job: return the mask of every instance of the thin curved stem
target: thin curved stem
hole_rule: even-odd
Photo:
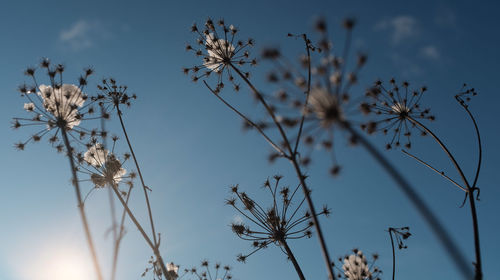
[[[78,178],[76,173],[75,164],[72,154],[74,149],[71,146],[67,134],[66,129],[63,125],[61,128],[61,132],[63,139],[67,152],[67,156],[69,160],[72,176],[73,186],[74,184],[78,205],[78,207],[82,221],[88,245],[90,250],[93,263],[97,276],[98,280],[102,280],[103,278],[101,269],[98,260],[96,251],[88,223],[82,200],[80,188]]]
[[[143,189],[147,207],[152,232],[153,236],[153,240],[155,247],[158,246],[157,241],[155,228],[153,219],[152,214],[151,206],[149,201],[149,197],[147,192],[148,188],[145,184],[144,181],[141,170],[136,157],[129,138],[122,118],[122,113],[120,109],[118,104],[115,104],[118,117],[124,134],[130,151],[136,167],[141,183]]]
[[[389,232],[391,242],[392,250],[392,280],[395,280],[395,248],[392,233],[392,228],[389,228],[388,232]]]
[[[429,164],[422,160],[416,156],[408,152],[403,149],[402,152],[407,155],[416,160],[420,163],[432,170],[449,181],[462,190],[466,192],[467,192],[467,190],[455,181],[446,175],[445,174],[443,171],[440,171],[435,168]]]
[[[482,279],[482,267],[480,247],[479,232],[477,213],[475,204],[474,193],[475,189],[471,187],[462,170],[460,166],[457,162],[452,154],[441,140],[430,130],[426,126],[411,117],[407,117],[411,122],[418,126],[426,132],[433,137],[433,138],[439,145],[449,158],[460,175],[467,189],[470,206],[473,225],[474,238],[475,254],[475,260],[476,258],[475,267],[475,279],[478,280]]]
[[[279,242],[282,244],[286,251],[287,255],[292,262],[296,271],[298,275],[301,280],[305,280],[304,274],[303,273],[294,255],[285,240]]]
[[[414,206],[430,227],[441,243],[444,247],[446,251],[455,264],[456,268],[460,271],[464,278],[469,280],[473,274],[470,270],[468,262],[456,245],[449,234],[442,225],[427,205],[420,196],[414,189],[392,164],[364,137],[347,123],[343,123],[344,127],[352,134],[381,165],[389,174],[397,184],[397,185]]]
[[[116,274],[118,259],[120,245],[124,234],[124,225],[126,214],[126,210],[124,209],[122,213],[118,234],[117,238],[114,245],[113,254],[113,259],[111,276],[111,280],[113,280],[116,278]],[[128,203],[130,196],[132,188],[132,185],[130,185],[126,198],[125,202],[128,206]]]

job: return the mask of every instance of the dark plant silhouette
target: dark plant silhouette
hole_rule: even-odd
[[[405,240],[409,238],[412,235],[409,231],[409,227],[395,228],[389,227],[388,230],[390,237],[392,249],[392,279],[394,280],[395,278],[395,273],[396,259],[394,241],[394,237],[396,240],[397,245],[398,243],[398,249],[406,249],[407,247],[404,243]]]
[[[305,201],[305,197],[298,203],[294,205],[293,200],[300,186],[300,185],[293,189],[286,187],[279,188],[279,184],[282,176],[276,175],[272,184],[267,178],[263,186],[270,192],[272,199],[272,205],[266,208],[259,203],[248,196],[247,193],[240,191],[237,185],[230,188],[234,196],[226,200],[226,204],[230,205],[253,224],[252,228],[242,222],[238,222],[231,225],[232,231],[244,240],[251,241],[254,249],[248,254],[242,254],[238,255],[238,261],[245,262],[248,257],[261,249],[266,248],[271,244],[274,244],[280,248],[287,257],[291,260],[300,279],[305,279],[302,271],[287,241],[312,236],[311,228],[314,226],[311,220],[311,214],[307,211],[302,214],[298,213]],[[329,211],[325,205],[322,211],[316,215],[329,215]]]
[[[369,96],[374,100],[371,106],[379,110],[374,112],[381,116],[383,122],[393,122],[398,123],[394,129],[395,136],[400,134],[403,126],[405,130],[405,136],[409,138],[411,134],[409,128],[415,128],[421,132],[421,134],[431,136],[445,153],[458,173],[462,181],[463,185],[457,182],[426,162],[404,150],[403,152],[434,171],[446,179],[465,192],[470,205],[474,236],[475,256],[475,279],[482,279],[482,267],[477,213],[474,196],[475,191],[479,192],[479,188],[476,186],[480,170],[482,157],[482,151],[480,133],[475,119],[469,109],[468,104],[471,96],[477,95],[476,91],[472,88],[468,89],[465,84],[460,92],[455,97],[456,100],[466,111],[474,126],[476,136],[478,140],[478,150],[479,156],[474,179],[472,184],[467,179],[460,165],[451,152],[438,136],[419,120],[424,119],[434,120],[434,116],[428,116],[429,109],[421,110],[419,103],[421,95],[425,91],[409,91],[407,81],[402,85],[405,90],[405,94],[400,94],[397,86],[394,80],[391,80],[392,90],[385,89],[382,82],[377,81],[374,88],[369,91]],[[410,96],[406,94],[407,91],[414,93]],[[411,147],[408,141],[407,148]]]

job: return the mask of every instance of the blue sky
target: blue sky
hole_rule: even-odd
[[[240,28],[242,36],[255,38],[254,55],[263,47],[278,46],[292,58],[302,51],[300,44],[286,37],[286,33],[310,33],[314,39],[313,22],[319,16],[325,17],[332,29],[332,40],[340,47],[345,35],[339,26],[344,17],[355,17],[358,22],[353,34],[353,48],[368,53],[368,61],[353,92],[360,93],[376,79],[407,79],[416,85],[426,84],[430,91],[423,102],[431,106],[438,120],[430,125],[445,141],[463,165],[467,175],[472,176],[476,160],[473,126],[452,97],[465,81],[480,92],[471,105],[482,132],[485,154],[480,180],[481,200],[478,205],[485,279],[496,277],[496,261],[500,258],[498,188],[499,129],[497,68],[499,64],[500,38],[495,35],[499,25],[496,1],[483,1],[480,5],[465,1],[309,1],[152,1],[145,3],[134,1],[17,1],[0,3],[2,44],[0,76],[2,138],[0,167],[4,180],[0,197],[0,245],[0,280],[54,279],[49,273],[66,264],[52,260],[68,259],[87,265],[82,274],[92,271],[72,188],[66,159],[54,151],[46,141],[28,146],[25,152],[14,151],[13,144],[33,132],[28,128],[13,132],[10,118],[23,115],[23,101],[15,89],[27,79],[23,76],[24,67],[36,65],[43,56],[66,66],[65,82],[75,82],[83,67],[92,66],[97,73],[91,78],[87,93],[95,93],[95,85],[101,78],[114,77],[139,96],[131,109],[125,111],[125,119],[148,185],[153,188],[152,203],[158,229],[162,234],[162,251],[166,260],[190,267],[205,259],[232,265],[235,279],[296,279],[295,272],[280,250],[273,247],[259,252],[243,264],[235,262],[236,254],[250,251],[250,244],[237,238],[228,226],[237,214],[223,203],[230,185],[237,184],[260,199],[266,199],[260,186],[267,177],[280,173],[291,186],[297,183],[290,166],[284,161],[269,166],[266,159],[270,148],[257,134],[241,132],[241,121],[210,94],[202,85],[190,82],[180,69],[200,62],[183,49],[196,39],[189,31],[192,22],[203,23],[207,17],[222,18]],[[453,265],[420,217],[380,167],[359,147],[353,148],[340,140],[336,150],[344,171],[336,180],[327,174],[328,162],[318,158],[308,171],[316,205],[328,204],[333,212],[331,217],[322,221],[331,255],[339,258],[356,247],[367,253],[378,253],[381,257],[377,264],[385,272],[382,278],[390,278],[391,258],[387,227],[410,226],[413,234],[405,251],[398,252],[398,278],[403,279],[459,279]],[[459,209],[463,194],[435,174],[395,150],[386,154],[400,168],[438,215],[472,263],[473,257],[471,221],[468,206]],[[120,258],[118,279],[139,279],[151,253],[132,224],[128,224]],[[106,237],[109,222],[106,190],[91,196],[87,207],[103,267],[109,267],[110,236]],[[316,237],[291,243],[308,279],[326,279]],[[442,152],[430,138],[415,139],[413,151],[451,174],[456,175]],[[258,85],[265,87],[264,78],[270,66],[263,63],[251,71]],[[142,220],[146,221],[142,198],[137,190],[131,204]],[[384,138],[380,136],[372,138],[380,148],[384,148]],[[115,122],[108,127],[120,135]],[[126,143],[120,142],[118,148],[124,150]],[[244,108],[251,110],[255,108],[250,104]]]

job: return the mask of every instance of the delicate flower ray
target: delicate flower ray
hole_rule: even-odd
[[[271,193],[273,204],[266,210],[257,202],[251,198],[244,192],[239,191],[238,186],[234,186],[230,189],[235,196],[226,200],[226,204],[231,206],[257,227],[253,229],[243,223],[234,223],[231,225],[232,231],[242,239],[251,241],[254,250],[247,255],[240,254],[237,259],[244,263],[248,257],[263,248],[267,248],[269,244],[275,244],[296,264],[294,257],[287,243],[287,239],[298,239],[312,236],[311,228],[314,224],[311,220],[311,215],[308,211],[303,214],[298,213],[306,199],[304,198],[297,204],[293,204],[292,202],[300,185],[293,189],[286,187],[278,189],[281,176],[278,175],[274,177],[274,182],[273,186],[269,180],[265,180],[264,187]],[[329,215],[330,211],[325,206],[322,212],[316,215]],[[238,205],[238,199],[243,207]]]
[[[363,252],[357,249],[353,249],[353,254],[346,256],[338,261],[343,261],[342,269],[343,273],[339,275],[339,278],[342,278],[350,280],[371,280],[373,279],[377,280],[381,279],[378,276],[383,272],[377,267],[374,264],[378,257],[378,255],[374,254],[372,263],[369,264]]]
[[[373,87],[368,90],[366,95],[371,100],[361,105],[362,110],[366,113],[373,113],[382,118],[362,125],[362,128],[366,130],[370,133],[377,131],[381,131],[385,134],[392,132],[392,137],[390,141],[386,146],[387,149],[401,146],[401,138],[406,138],[405,148],[411,148],[411,143],[410,138],[412,134],[412,129],[414,128],[420,131],[423,136],[427,134],[425,131],[415,125],[409,118],[418,119],[435,120],[434,116],[430,114],[430,109],[422,109],[420,103],[423,94],[427,91],[427,87],[422,87],[418,90],[411,90],[409,83],[405,81],[398,86],[395,80],[391,78],[390,83],[391,88],[387,89],[381,81],[377,81]]]
[[[59,132],[63,127],[73,139],[79,142],[86,136],[93,136],[91,137],[106,135],[106,133],[95,129],[91,130],[81,127],[80,124],[82,120],[98,119],[102,116],[91,117],[95,113],[93,105],[99,98],[93,97],[87,103],[88,96],[82,92],[87,83],[87,79],[94,71],[89,68],[84,70],[84,74],[79,79],[78,85],[68,84],[63,84],[63,78],[64,66],[60,64],[52,66],[46,58],[40,65],[41,69],[45,69],[49,79],[49,85],[39,84],[35,74],[35,68],[28,68],[25,72],[26,75],[32,78],[33,85],[22,84],[19,88],[22,97],[26,98],[29,102],[24,104],[23,109],[33,116],[29,118],[17,117],[13,119],[13,128],[18,128],[24,126],[28,126],[43,127],[25,141],[19,142],[15,145],[17,149],[23,150],[28,142],[39,142],[45,135],[50,135],[49,141],[58,151],[63,152],[64,145],[59,140]]]
[[[248,49],[254,45],[253,38],[246,41],[237,40],[236,36],[238,29],[232,25],[227,26],[223,20],[220,20],[215,23],[209,18],[205,23],[203,30],[200,30],[195,23],[190,30],[198,35],[197,42],[199,49],[188,44],[185,50],[193,52],[197,57],[202,57],[203,64],[183,69],[184,74],[192,74],[192,80],[195,82],[200,79],[208,77],[214,72],[217,76],[217,84],[215,88],[215,92],[219,93],[225,85],[223,79],[225,73],[229,82],[233,84],[235,90],[239,90],[239,86],[235,81],[232,67],[240,67],[247,64],[256,65],[258,61],[251,59]],[[244,72],[247,78],[250,76],[250,72]]]

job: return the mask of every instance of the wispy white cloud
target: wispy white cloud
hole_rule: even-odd
[[[97,21],[92,21],[80,19],[67,29],[62,30],[59,35],[59,40],[64,46],[69,48],[74,51],[78,51],[89,48],[95,45],[95,40],[102,34],[103,30],[101,24]]]
[[[431,45],[421,48],[420,53],[423,57],[433,60],[437,60],[441,58],[441,55],[436,46],[432,45]]]
[[[414,17],[406,15],[402,15],[396,17],[389,20],[383,20],[376,24],[375,27],[376,30],[388,30],[391,32],[392,42],[394,44],[399,44],[405,39],[417,36],[418,32],[417,20]]]

